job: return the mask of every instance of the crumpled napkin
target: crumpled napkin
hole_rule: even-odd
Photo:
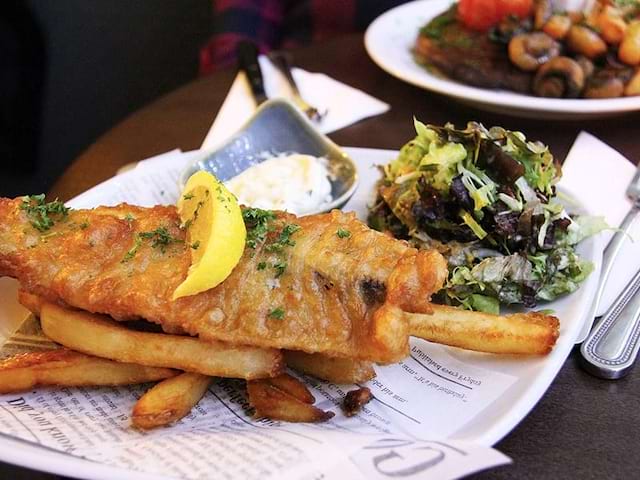
[[[329,133],[347,126],[365,118],[381,114],[390,109],[389,105],[363,92],[338,81],[324,74],[310,72],[293,67],[292,72],[302,96],[308,103],[326,114],[316,126],[322,133]],[[248,82],[244,73],[239,71],[222,106],[202,145],[202,149],[214,148],[228,139],[246,122],[257,108]],[[264,80],[265,90],[269,98],[291,98],[291,90],[283,75],[277,70],[265,56],[260,56],[259,60]]]
[[[632,179],[636,169],[633,164],[612,148],[587,132],[581,132],[574,143],[563,165],[563,175],[559,184],[571,194],[580,198],[590,214],[604,216],[610,227],[617,228],[632,205],[625,193],[628,185]],[[615,262],[598,309],[597,316],[603,315],[640,267],[640,219],[633,224],[630,234]],[[613,229],[600,234],[602,246],[606,246],[614,233]]]

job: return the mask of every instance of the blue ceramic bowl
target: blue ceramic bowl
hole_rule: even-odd
[[[317,211],[309,213],[319,213],[342,207],[351,197],[357,188],[358,178],[355,164],[337,145],[324,135],[317,131],[307,118],[300,113],[287,101],[276,99],[263,103],[247,123],[223,145],[188,166],[182,174],[180,181],[182,188],[193,173],[203,170],[213,173],[220,181],[227,181],[252,166],[277,155],[297,153],[326,158],[330,175],[331,191],[331,200],[319,206]],[[286,188],[286,179],[283,179],[283,188]]]

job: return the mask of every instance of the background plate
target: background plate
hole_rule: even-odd
[[[434,75],[415,62],[411,52],[420,28],[431,19],[446,10],[454,2],[450,0],[420,0],[402,5],[388,11],[376,19],[368,28],[365,35],[365,47],[372,59],[383,69],[392,75],[404,81],[422,88],[455,98],[460,101],[485,110],[519,116],[535,118],[564,119],[594,118],[613,115],[640,110],[640,96],[609,99],[550,99],[523,95],[502,90],[491,90],[469,86]]]

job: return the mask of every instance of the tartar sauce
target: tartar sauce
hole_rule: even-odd
[[[226,187],[237,197],[240,204],[270,210],[281,210],[300,215],[315,211],[319,206],[330,200],[331,186],[325,159],[303,154],[293,154],[271,158],[249,168],[225,183]]]

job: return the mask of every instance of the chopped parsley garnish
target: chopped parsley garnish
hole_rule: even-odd
[[[183,199],[185,200],[189,200],[193,198],[194,198],[194,194],[191,193],[183,195]]]
[[[204,201],[200,201],[197,205],[193,215],[193,217],[191,221],[195,221],[197,218],[198,217],[200,208],[204,206]]]
[[[194,250],[196,250],[198,249],[200,245],[200,241],[198,240],[194,242],[189,246]]]
[[[448,26],[456,21],[456,15],[455,17],[456,10],[453,8],[448,11],[436,17],[430,22],[425,26],[420,29],[420,34],[427,37],[434,39],[440,39],[446,28]]]
[[[122,263],[126,263],[134,257],[144,240],[150,240],[152,248],[158,248],[163,253],[165,253],[167,247],[173,243],[184,243],[184,240],[179,239],[171,235],[166,227],[160,227],[152,231],[138,233],[135,238],[134,245],[125,255],[121,262]],[[191,248],[194,248],[192,244]]]
[[[265,242],[268,234],[275,230],[274,226],[271,222],[277,218],[275,213],[271,211],[254,208],[247,208],[242,211],[244,220],[247,228],[247,237],[246,244],[248,248],[256,249],[258,245]],[[295,241],[290,237],[296,232],[302,228],[298,225],[294,224],[285,224],[275,240],[264,247],[266,252],[276,252],[281,254],[286,247],[295,245]],[[284,273],[287,267],[287,261],[283,258],[281,258],[270,265],[275,271],[275,277],[278,278]],[[257,266],[257,270],[264,270],[267,266],[267,262],[260,262]]]
[[[283,274],[287,267],[287,262],[283,261],[279,261],[279,262],[273,264],[273,267],[276,272],[275,278],[276,277],[277,278],[281,276]]]
[[[336,235],[340,238],[348,238],[351,236],[351,232],[348,230],[341,228],[340,228],[336,231]]]
[[[88,221],[84,221],[79,225],[80,229],[84,230],[88,228],[89,227],[89,223]]]
[[[215,190],[218,192],[217,196],[217,200],[222,203],[225,204],[224,206],[227,211],[230,211],[229,206],[224,203],[226,203],[231,201],[231,197],[227,195],[226,197],[224,196],[222,188],[220,184],[219,183]]]
[[[44,232],[50,229],[55,223],[55,221],[66,218],[70,209],[57,199],[52,202],[46,203],[44,194],[25,197],[21,206],[21,210],[25,211],[30,220],[30,224],[40,232]]]
[[[127,213],[124,218],[124,220],[130,223],[134,221],[135,219],[135,218],[131,213]]]
[[[246,245],[250,248],[255,249],[259,243],[262,243],[270,230],[269,222],[273,221],[276,217],[275,213],[269,210],[264,210],[256,208],[247,208],[242,211],[243,219],[247,229],[247,234]]]
[[[285,314],[285,310],[281,307],[277,307],[270,312],[268,316],[275,319],[281,320],[283,319]]]
[[[147,240],[151,240],[151,247],[160,249],[163,254],[166,250],[166,247],[172,243],[182,243],[184,241],[172,236],[169,232],[166,227],[160,227],[152,231],[146,232],[142,232],[138,234],[140,238]]]
[[[138,234],[135,238],[134,246],[128,251],[127,252],[124,257],[121,261],[121,263],[125,263],[129,261],[134,257],[142,243],[142,239]]]
[[[276,251],[278,252],[282,251],[285,247],[290,246],[295,246],[295,241],[290,238],[296,232],[302,228],[298,225],[294,224],[286,224],[280,234],[277,240],[273,243],[267,246],[266,249],[267,251],[272,252]]]

